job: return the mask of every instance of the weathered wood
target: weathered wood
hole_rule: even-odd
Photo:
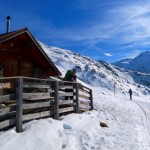
[[[73,102],[73,100],[59,100],[59,105],[72,104]]]
[[[16,94],[15,93],[13,94],[4,95],[0,96],[0,103],[6,102],[7,101],[16,99]]]
[[[6,108],[1,108],[0,111],[0,115],[4,115],[12,111],[15,111],[16,109],[16,105],[14,103],[13,105],[5,107]]]
[[[58,88],[61,89],[73,89],[73,85],[62,85]]]
[[[88,101],[80,101],[79,99],[79,106],[80,104],[87,105],[89,106],[90,102]]]
[[[23,82],[23,77],[19,77],[16,81],[16,93],[7,95],[0,96],[0,103],[6,102],[17,99],[17,102],[15,101],[12,102],[17,104],[11,104],[10,106],[3,108],[0,109],[0,117],[2,121],[0,123],[0,129],[16,124],[16,128],[17,132],[21,132],[22,130],[22,121],[26,121],[39,118],[46,117],[54,116],[55,119],[59,119],[59,114],[67,112],[71,112],[75,110],[76,114],[82,111],[88,111],[89,109],[93,109],[93,99],[92,90],[81,85],[82,84],[66,82],[64,83],[57,81],[51,81],[48,83],[43,80],[45,82],[34,82],[34,78],[32,82],[28,82],[29,80],[27,79],[25,85]],[[33,88],[38,89],[44,88],[48,92],[34,93],[23,93],[23,88]],[[9,119],[11,116],[12,118],[15,113],[16,113],[16,120],[15,118]],[[67,96],[72,99],[63,100]],[[6,84],[0,84],[2,88]],[[7,85],[10,87],[9,81]],[[53,92],[53,96],[55,97],[52,97],[52,90]],[[61,101],[58,99],[62,97]],[[7,120],[3,121],[5,119],[5,115]],[[23,102],[23,98],[24,100],[24,105]],[[59,107],[60,104],[60,109]]]
[[[79,107],[79,111],[89,111],[89,108]]]
[[[0,122],[13,118],[15,118],[16,112],[17,111],[12,111],[3,115],[0,115]]]
[[[36,97],[41,97],[39,99],[42,97],[46,96],[50,96],[50,93],[23,93],[23,99],[26,99]]]
[[[75,100],[74,100],[76,104],[75,111],[77,113],[79,113],[79,84],[78,83],[74,83],[75,92],[74,93]]]
[[[52,101],[48,101],[50,102],[44,102],[40,103],[42,102],[38,103],[33,103],[23,104],[23,109],[25,110],[26,109],[30,109],[39,108],[53,106],[54,104],[54,102]]]
[[[25,88],[45,88],[49,89],[50,88],[49,84],[45,84],[41,83],[42,84],[38,83],[24,83],[23,86]]]
[[[53,97],[47,96],[44,96],[40,97],[32,97],[24,98],[24,100],[30,101],[43,100],[53,100],[55,98]]]
[[[23,100],[23,77],[22,76],[17,79],[16,80],[16,131],[18,132],[22,132],[22,118],[23,110],[22,106]]]
[[[22,117],[23,121],[31,120],[44,117],[49,117],[54,115],[54,110],[49,110],[51,111],[46,111],[35,113],[23,115],[23,119]]]
[[[85,102],[89,102],[90,104],[90,101],[91,100],[80,97],[79,100]]]
[[[81,91],[81,92],[89,94],[90,92],[90,91],[83,89],[85,88],[80,88],[79,91]]]
[[[57,80],[54,84],[54,100],[55,104],[54,107],[55,105],[54,113],[54,117],[55,119],[59,119],[59,84]]]
[[[84,98],[88,100],[90,99],[90,96],[86,96],[81,94],[79,94],[79,97]]]
[[[59,91],[59,96],[73,96],[73,92],[65,92]]]
[[[65,108],[61,108],[59,109],[59,113],[69,112],[74,110],[73,107],[67,107]]]
[[[2,129],[10,126],[16,124],[16,120],[17,119],[13,118],[11,119],[10,119],[0,122],[0,129]]]
[[[79,90],[79,94],[83,95],[84,96],[90,97],[90,93],[87,93],[83,91]]]
[[[93,94],[91,89],[90,91],[90,96],[91,104],[90,102],[91,110],[95,109],[94,108],[93,103]]]
[[[79,88],[87,91],[88,92],[90,92],[91,89],[79,83]]]

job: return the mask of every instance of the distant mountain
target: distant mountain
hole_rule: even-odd
[[[150,62],[150,51],[147,51],[142,53],[136,57],[132,59],[126,58],[128,59],[123,59],[119,61],[112,63],[113,65],[123,68],[139,72],[146,73],[150,73],[150,64],[149,66]]]
[[[85,83],[95,87],[99,87],[106,88],[109,90],[113,91],[114,89],[114,83],[116,86],[116,90],[121,93],[124,94],[128,94],[128,91],[129,87],[133,87],[134,86],[136,93],[137,91],[137,96],[139,91],[142,91],[143,94],[150,94],[150,79],[146,78],[144,74],[140,73],[136,73],[132,71],[130,71],[115,67],[112,65],[104,61],[97,62],[88,57],[80,55],[80,54],[72,52],[73,51],[63,49],[56,47],[51,47],[39,42],[39,43],[49,57],[62,73],[63,78],[67,70],[75,68],[77,71],[77,75],[79,79],[79,82],[82,81]]]

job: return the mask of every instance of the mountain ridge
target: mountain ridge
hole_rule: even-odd
[[[66,71],[75,68],[77,71],[77,75],[80,80],[92,86],[97,87],[101,87],[106,88],[112,91],[114,90],[114,85],[116,85],[116,90],[121,93],[127,95],[128,93],[128,89],[131,88],[129,87],[134,85],[134,90],[136,95],[139,95],[138,91],[142,91],[143,92],[139,94],[150,94],[150,80],[146,78],[145,79],[145,74],[139,73],[132,71],[127,70],[116,67],[104,61],[102,61],[98,62],[90,58],[85,56],[81,56],[80,54],[72,52],[73,51],[63,49],[56,47],[48,46],[40,42],[39,43],[49,57],[62,73],[63,78],[66,72]]]
[[[119,61],[117,61],[113,63],[112,64],[119,67],[135,71],[145,73],[150,73],[150,66],[148,65],[150,61],[150,51],[146,51],[144,52],[139,54],[139,55],[132,59],[130,58],[123,59]]]

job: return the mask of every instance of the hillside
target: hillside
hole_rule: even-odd
[[[81,56],[81,55],[68,50],[61,49],[56,47],[50,47],[40,42],[39,42],[42,47],[55,64],[61,71],[63,73],[63,77],[68,69],[76,68],[77,72],[77,74],[80,80],[92,86],[97,87],[101,87],[106,88],[111,91],[114,91],[114,83],[116,86],[116,92],[122,93],[124,95],[128,95],[128,91],[130,87],[132,87],[135,95],[149,95],[150,93],[150,78],[145,74],[137,72],[127,70],[115,67],[112,65],[104,61],[101,61],[97,62],[88,57],[84,56]]]

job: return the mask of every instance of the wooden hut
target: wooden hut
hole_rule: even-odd
[[[50,76],[60,76],[61,74],[60,72],[49,58],[33,36],[27,28],[22,29],[0,35],[0,77],[5,77],[22,76],[31,77],[42,78],[46,78]]]

